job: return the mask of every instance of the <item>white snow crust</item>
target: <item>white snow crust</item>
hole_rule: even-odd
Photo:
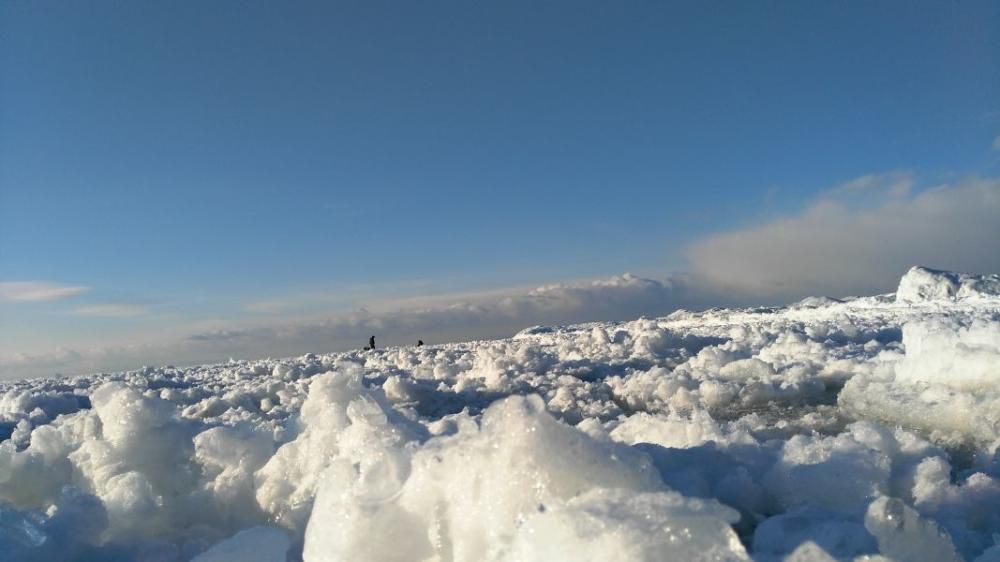
[[[847,299],[811,298],[787,307],[678,311],[665,318],[528,329],[506,340],[408,347],[179,368],[169,366],[61,379],[22,380],[0,384],[0,559],[15,561],[429,561],[661,561],[1000,560],[1000,275],[978,276],[915,268],[904,276],[896,294]]]

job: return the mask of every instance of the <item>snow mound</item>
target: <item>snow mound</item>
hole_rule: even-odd
[[[916,266],[908,271],[901,279],[896,294],[897,302],[917,302],[953,299],[988,299],[1000,296],[1000,274],[978,275],[951,272]]]

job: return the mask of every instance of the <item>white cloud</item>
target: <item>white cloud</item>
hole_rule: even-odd
[[[58,300],[78,295],[88,290],[87,287],[61,285],[48,282],[31,281],[29,282],[0,282],[0,301],[15,302],[37,302]]]
[[[139,305],[121,304],[95,304],[77,308],[73,311],[74,315],[97,317],[106,317],[121,318],[142,316],[148,313],[148,307]]]
[[[968,180],[957,185],[946,185],[908,195],[897,195],[870,207],[858,207],[847,202],[824,198],[798,214],[755,227],[716,235],[691,245],[687,250],[692,272],[709,280],[716,286],[768,299],[786,300],[812,294],[843,295],[891,291],[902,274],[912,265],[919,264],[945,269],[975,272],[1000,272],[1000,180]],[[867,186],[874,182],[863,178],[844,185]],[[902,182],[879,182],[890,192]],[[842,187],[838,193],[851,191]]]

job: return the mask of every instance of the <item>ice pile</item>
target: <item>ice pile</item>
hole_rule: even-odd
[[[818,561],[841,560],[1000,560],[1000,297],[995,297],[996,276],[972,276],[915,268],[901,281],[899,294],[844,300],[814,298],[788,307],[675,313],[665,318],[525,330],[511,339],[211,365],[186,369],[168,367],[64,379],[14,381],[0,387],[0,559],[18,561],[368,561],[697,560]]]
[[[1000,317],[995,315],[967,320],[943,317],[908,323],[903,329],[904,356],[890,368],[871,374],[859,374],[848,382],[839,397],[842,407],[856,415],[917,429],[929,434],[938,441],[959,445],[991,444],[995,449],[1000,440]]]
[[[686,498],[666,489],[647,456],[630,447],[608,440],[597,440],[550,417],[540,397],[511,396],[488,407],[478,424],[469,419],[459,420],[454,435],[436,437],[408,455],[406,448],[380,442],[375,456],[352,465],[345,462],[327,469],[306,534],[305,559],[316,561],[355,560],[453,560],[457,562],[488,560],[549,560],[555,557],[597,561],[623,557],[629,560],[747,560],[744,549],[729,524],[738,520],[735,511],[710,500]],[[382,533],[391,528],[394,540],[374,543],[371,537]]]
[[[976,300],[993,299],[1000,296],[1000,274],[978,275],[950,272],[915,266],[908,271],[901,279],[896,295],[897,300],[901,302],[912,302],[935,301],[950,299],[961,300]]]

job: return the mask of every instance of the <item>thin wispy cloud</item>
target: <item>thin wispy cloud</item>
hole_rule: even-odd
[[[894,197],[902,197],[908,195],[915,185],[915,178],[912,172],[902,170],[876,174],[870,174],[858,177],[840,184],[827,191],[824,196],[835,196],[877,192]]]
[[[63,285],[51,282],[35,281],[27,281],[23,282],[0,282],[0,301],[11,302],[40,302],[60,300],[78,295],[90,289],[87,287]]]
[[[123,304],[96,304],[79,307],[74,310],[73,314],[81,316],[116,318],[128,318],[142,316],[148,314],[149,308],[141,305]]]
[[[320,311],[331,312],[335,310],[346,310],[361,301],[371,300],[386,295],[395,295],[392,301],[398,303],[405,299],[404,295],[417,295],[417,299],[426,299],[425,291],[440,288],[440,283],[430,279],[411,279],[391,282],[367,283],[339,287],[335,290],[310,290],[293,292],[250,301],[242,306],[243,311],[259,315],[293,315]],[[456,292],[446,293],[445,298],[450,299],[456,298]]]
[[[261,314],[273,314],[283,312],[294,306],[290,302],[278,300],[268,300],[266,301],[258,301],[252,302],[244,306],[244,309],[249,312]]]

